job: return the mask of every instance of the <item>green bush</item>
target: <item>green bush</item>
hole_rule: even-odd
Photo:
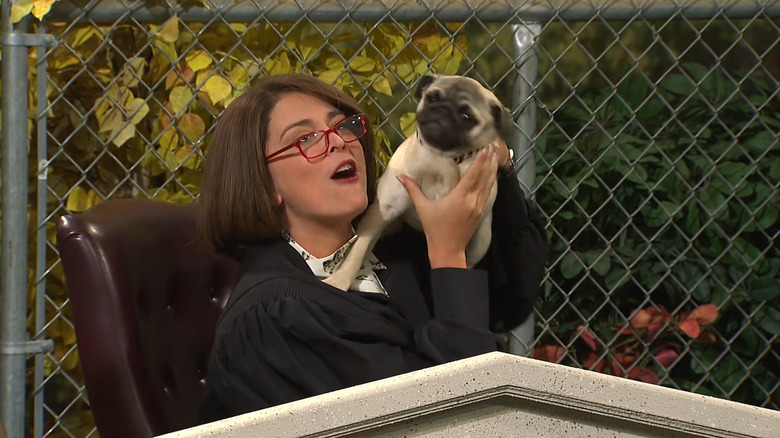
[[[537,201],[550,218],[553,268],[539,307],[547,334],[541,345],[562,344],[581,360],[583,344],[572,342],[579,336],[578,326],[619,327],[643,307],[662,306],[678,313],[709,302],[719,306],[719,318],[713,327],[716,338],[706,334],[708,342],[692,342],[678,335],[674,342],[683,346],[679,359],[659,367],[665,384],[751,404],[770,405],[780,366],[773,341],[780,331],[780,288],[777,280],[780,269],[776,240],[780,223],[777,182],[780,178],[780,152],[776,133],[780,125],[780,108],[773,89],[759,74],[740,72],[728,77],[721,68],[710,69],[698,64],[685,64],[681,70],[664,76],[656,88],[646,76],[633,73],[615,89],[590,89],[567,101],[540,123]],[[616,342],[618,337],[614,330],[605,336]]]

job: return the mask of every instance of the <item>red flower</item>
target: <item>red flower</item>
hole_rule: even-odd
[[[646,327],[650,323],[652,319],[652,315],[646,310],[640,308],[634,315],[631,319],[631,325],[636,329],[640,329]]]
[[[599,355],[594,352],[585,352],[582,357],[582,363],[587,369],[598,372],[602,372],[606,364],[606,360],[604,359],[599,360]]]
[[[660,365],[664,367],[668,367],[679,357],[679,353],[672,349],[667,348],[659,351],[655,353],[654,358]]]
[[[700,325],[708,325],[714,322],[717,318],[718,314],[718,309],[716,305],[710,304],[705,304],[695,309],[688,317],[688,319],[693,319],[697,321]]]
[[[543,346],[534,348],[534,358],[553,363],[558,363],[562,358],[565,352],[564,348],[560,346],[547,345]]]
[[[573,338],[575,339],[578,337],[582,339],[590,348],[591,350],[596,351],[597,349],[596,339],[596,335],[586,326],[579,326],[575,332]]]
[[[692,338],[697,338],[701,332],[701,328],[698,322],[694,319],[685,319],[676,323],[680,329],[687,335]]]
[[[648,369],[640,367],[635,367],[628,373],[628,377],[634,380],[639,380],[646,383],[654,384],[658,384],[660,381],[659,377],[652,371]]]

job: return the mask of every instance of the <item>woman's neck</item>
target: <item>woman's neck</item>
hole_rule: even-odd
[[[329,226],[325,224],[313,224],[309,223],[304,226],[303,224],[289,224],[287,231],[290,236],[301,246],[314,256],[320,258],[328,256],[332,254],[346,243],[354,235],[351,223],[344,226]]]

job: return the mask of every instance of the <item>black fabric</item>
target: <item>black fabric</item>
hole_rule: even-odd
[[[305,262],[288,243],[280,239],[250,248],[242,264],[244,272],[218,325],[208,371],[206,398],[201,414],[202,421],[212,421],[391,376],[496,350],[499,346],[490,328],[511,328],[529,315],[538,292],[547,252],[543,229],[513,176],[499,179],[499,193],[494,210],[494,238],[489,252],[478,269],[430,269],[423,234],[406,229],[381,239],[374,252],[388,268],[377,272],[389,295],[341,291],[324,284],[313,275]],[[507,308],[501,306],[528,306]]]

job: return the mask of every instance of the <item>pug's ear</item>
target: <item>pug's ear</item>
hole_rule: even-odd
[[[416,88],[415,94],[415,98],[420,99],[425,90],[429,87],[431,83],[435,81],[438,77],[438,75],[423,75],[418,81]]]
[[[516,128],[513,121],[511,114],[507,108],[498,104],[491,104],[491,110],[496,130],[500,133],[502,139],[508,141],[514,133]]]

